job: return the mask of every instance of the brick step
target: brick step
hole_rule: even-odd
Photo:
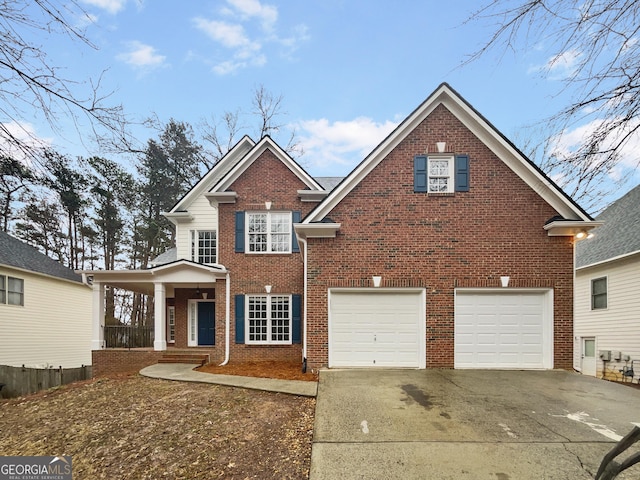
[[[183,363],[200,365],[201,366],[209,362],[209,355],[205,354],[179,354],[175,353],[173,354],[164,354],[158,361],[158,363]]]

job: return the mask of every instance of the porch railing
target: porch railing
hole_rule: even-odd
[[[114,325],[104,326],[104,337],[107,348],[133,348],[152,347],[154,339],[154,328],[146,326]]]

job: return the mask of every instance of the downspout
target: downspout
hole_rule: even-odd
[[[223,362],[218,366],[224,366],[228,363],[230,356],[230,274],[227,269],[226,278],[225,307],[225,357]]]
[[[307,366],[307,290],[308,286],[307,275],[307,261],[308,255],[306,238],[299,237],[297,240],[303,244],[303,272],[304,277],[303,296],[303,321],[304,325],[303,330],[302,361],[302,372],[306,374]]]

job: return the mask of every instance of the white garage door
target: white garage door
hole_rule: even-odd
[[[329,291],[329,367],[400,367],[425,368],[425,303],[423,291],[390,291],[376,290],[375,292],[349,291]]]
[[[458,292],[456,293],[455,310],[455,368],[499,368],[532,369],[553,368],[552,350],[552,316],[550,312],[550,295],[543,292],[486,292]]]

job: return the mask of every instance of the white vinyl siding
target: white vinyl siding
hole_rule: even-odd
[[[85,285],[21,271],[19,272],[0,267],[0,274],[24,279],[24,306],[0,305],[0,365],[36,367],[55,367],[72,368],[91,364],[92,306],[92,296],[91,289]]]
[[[636,255],[590,268],[579,269],[576,273],[574,328],[577,339],[585,337],[595,337],[597,351],[608,350],[630,356],[632,360],[640,360],[640,253]],[[591,284],[593,279],[607,277],[607,308],[591,310]],[[579,349],[574,349],[574,367],[579,368],[581,359]],[[607,368],[615,371],[622,368],[625,363],[608,362]],[[598,376],[602,374],[603,362],[597,359]]]
[[[218,212],[217,208],[211,206],[208,200],[203,196],[197,198],[188,208],[189,213],[193,216],[193,220],[189,222],[179,223],[176,227],[176,237],[177,259],[191,259],[191,230],[212,231],[219,231],[218,226]]]

